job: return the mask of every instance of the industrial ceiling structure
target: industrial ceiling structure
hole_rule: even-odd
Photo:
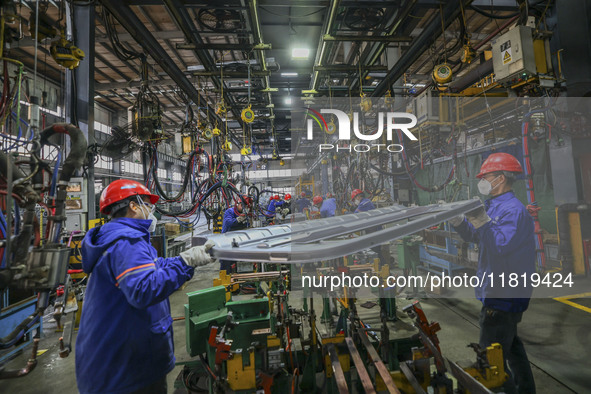
[[[225,121],[234,141],[248,138],[261,152],[287,154],[290,149],[290,125],[291,97],[346,96],[411,96],[432,83],[433,66],[444,61],[453,67],[455,77],[450,90],[461,90],[492,70],[492,63],[480,56],[493,36],[519,17],[519,5],[514,1],[457,0],[442,2],[433,0],[363,1],[275,1],[237,0],[215,1],[172,0],[126,1],[105,0],[95,5],[94,94],[95,101],[115,111],[124,111],[133,105],[143,79],[151,91],[157,95],[163,111],[163,127],[169,131],[179,131],[191,110],[201,123],[222,126]],[[48,42],[39,45],[38,69],[49,79],[61,85],[64,80],[63,71],[50,59]],[[44,24],[58,29],[66,11],[62,4],[43,2],[39,14]],[[35,61],[34,39],[18,40],[10,50],[32,69]],[[255,121],[247,126],[241,119],[241,111],[249,106],[254,110]],[[35,5],[21,2],[22,14],[34,20]],[[468,47],[474,60],[469,63],[461,61]],[[219,115],[220,104],[227,109],[227,114]]]

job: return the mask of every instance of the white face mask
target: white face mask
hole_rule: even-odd
[[[147,219],[152,221],[151,222],[151,223],[148,230],[151,234],[152,233],[155,231],[157,223],[157,219],[153,213],[151,211]]]
[[[485,195],[489,195],[492,190],[498,186],[498,183],[493,189],[492,185],[492,181],[493,182],[501,176],[499,175],[491,181],[489,181],[483,178],[478,182],[478,189],[481,194]]]
[[[153,211],[155,207],[150,208],[142,199],[138,197],[138,204],[140,207],[144,215],[145,220],[151,220],[151,222],[148,230],[151,234],[155,231],[157,223],[157,219],[154,214]],[[148,213],[147,217],[145,216],[147,211]]]

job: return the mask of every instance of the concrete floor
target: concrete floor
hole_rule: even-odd
[[[589,321],[589,312],[551,299],[533,299],[519,327],[521,337],[526,345],[536,382],[538,393],[587,393],[591,384],[591,333]],[[421,303],[428,319],[438,321],[442,328],[438,334],[443,355],[454,361],[474,360],[474,353],[467,345],[478,340],[478,318],[480,303],[468,296],[462,298],[444,299],[424,298]],[[40,348],[49,350],[38,358],[38,367],[28,376],[17,379],[0,381],[0,393],[20,393],[68,394],[77,392],[74,369],[74,354],[65,359],[59,358],[57,340],[61,333],[45,331]],[[213,277],[217,276],[217,265],[198,268],[193,279],[170,298],[173,317],[183,317],[187,292],[210,287]],[[176,362],[189,359],[185,344],[184,321],[174,321]],[[397,324],[400,330],[413,331],[411,320],[399,313],[402,320]],[[174,381],[182,367],[176,367],[168,376],[169,393],[174,393]],[[27,352],[12,361],[7,367],[16,368],[23,366],[29,356]],[[407,299],[398,299],[398,310],[412,301]],[[378,314],[378,307],[359,312],[365,314]],[[584,305],[588,304],[588,299],[578,301]],[[589,289],[589,280],[583,285]]]

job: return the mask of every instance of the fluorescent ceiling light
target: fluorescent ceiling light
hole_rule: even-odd
[[[306,59],[309,57],[310,51],[308,48],[296,48],[292,49],[292,58],[297,59]]]
[[[297,77],[298,75],[298,73],[296,72],[282,72],[281,75],[283,77]]]
[[[290,97],[286,97],[284,102],[285,102],[286,105],[291,105],[292,103],[292,98]]]

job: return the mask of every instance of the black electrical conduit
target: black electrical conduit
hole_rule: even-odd
[[[512,18],[521,14],[521,12],[519,11],[515,13],[507,15],[495,15],[488,12],[474,5],[470,5],[471,10],[472,9],[479,14],[480,14],[486,17],[494,19],[508,19]]]
[[[192,161],[195,155],[202,153],[202,150],[193,150],[187,160],[186,170],[183,179],[182,186],[176,196],[170,197],[162,187],[157,175],[157,165],[153,165],[151,169],[153,179],[158,193],[164,200],[171,201],[177,201],[185,193],[192,171]],[[150,165],[150,158],[148,154],[148,150],[147,148],[143,150],[142,155],[144,178],[145,182],[148,178],[148,169]],[[156,149],[150,149],[153,155],[157,155]]]

